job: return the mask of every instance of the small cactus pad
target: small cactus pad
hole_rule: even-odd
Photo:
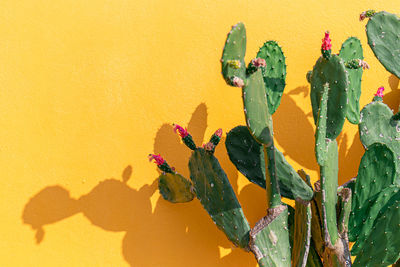
[[[268,146],[272,144],[273,140],[273,132],[272,119],[270,114],[268,110],[268,106],[264,86],[261,69],[248,76],[247,85],[243,87],[242,94],[247,126],[248,126],[252,134],[257,141],[263,144]]]
[[[194,199],[194,195],[191,191],[191,182],[178,173],[166,173],[160,175],[159,180],[159,190],[164,199],[170,202],[175,203],[179,203],[188,202]]]
[[[291,267],[291,260],[289,240],[288,219],[288,208],[284,205],[279,206],[268,210],[268,214],[260,220],[250,232],[250,248],[256,257],[260,267]]]
[[[360,251],[365,241],[372,232],[373,230],[373,226],[377,218],[382,215],[389,206],[393,205],[396,201],[400,201],[400,185],[392,185],[382,190],[379,194],[368,201],[369,203],[366,213],[365,211],[366,217],[358,219],[363,223],[359,224],[360,231],[357,239],[352,248],[351,254],[357,255]]]
[[[276,41],[266,41],[257,54],[257,58],[261,58],[265,60],[266,66],[262,68],[263,80],[264,80],[268,103],[268,108],[271,115],[274,113],[280,104],[281,99],[285,86],[286,72],[285,57],[283,53],[281,48]]]
[[[364,267],[387,266],[395,263],[400,257],[400,229],[399,225],[400,219],[400,205],[399,201],[396,201],[384,211],[376,221],[371,233],[365,242],[360,252],[354,262],[353,267]]]
[[[391,73],[400,78],[400,18],[394,14],[383,11],[373,15],[369,20],[366,26],[366,30],[368,39],[368,43],[375,55],[384,67]]]
[[[366,212],[370,205],[370,201],[373,197],[386,188],[391,185],[394,181],[396,170],[395,158],[394,153],[385,145],[380,143],[376,143],[369,146],[362,158],[360,163],[352,200],[352,212],[350,216],[349,229],[349,239],[355,241],[365,220],[369,216]]]
[[[316,125],[315,140],[315,153],[317,161],[320,166],[324,166],[327,155],[327,145],[330,139],[326,139],[327,112],[328,104],[327,106],[328,100],[329,84],[324,84],[324,90],[321,97],[320,102],[318,116]]]
[[[364,147],[368,147],[374,143],[378,142],[386,144],[392,151],[396,153],[398,159],[400,155],[400,122],[392,119],[393,113],[387,105],[380,101],[373,101],[364,107],[361,112],[361,121],[359,125],[359,129],[360,139]]]
[[[327,82],[330,88],[328,96],[327,124],[326,137],[330,139],[335,139],[340,133],[342,129],[347,112],[347,100],[348,102],[347,94],[349,83],[348,74],[341,58],[336,55],[332,55],[329,60],[322,57],[319,58],[314,66],[311,78],[311,92],[310,94],[314,120],[315,124],[317,121],[320,102],[324,90],[324,86]]]
[[[280,191],[277,174],[276,165],[276,158],[275,154],[276,150],[273,144],[267,148],[264,144],[263,146],[264,152],[265,166],[268,171],[265,176],[266,178],[266,189],[267,199],[269,203],[269,208],[274,208],[282,204],[281,199]]]
[[[228,133],[226,139],[225,143],[228,153],[230,159],[237,169],[252,182],[265,189],[265,169],[263,149],[262,145],[257,142],[251,135],[248,128],[245,126],[237,126]],[[306,201],[312,200],[313,192],[310,186],[309,186],[304,182],[302,180],[292,167],[286,160],[283,154],[277,149],[276,149],[275,153],[277,174],[279,182],[280,192],[283,197],[294,199],[298,197]]]
[[[337,195],[338,179],[338,151],[336,139],[328,143],[328,151],[326,160],[325,165],[320,167],[321,180],[321,185],[322,201],[321,203],[324,234],[324,238],[325,244],[335,245],[338,238],[338,234],[336,212]]]
[[[346,116],[349,121],[353,124],[358,124],[360,121],[360,108],[359,101],[361,93],[361,80],[363,72],[363,68],[354,69],[346,68],[348,72],[350,84],[348,92],[348,104]],[[350,37],[343,43],[340,51],[339,55],[345,62],[354,59],[364,60],[363,51],[360,40],[355,37]]]
[[[225,80],[229,85],[234,86],[238,86],[234,84],[235,76],[245,82],[246,76],[246,66],[244,60],[246,49],[246,30],[244,24],[240,22],[235,25],[229,33],[223,50],[223,54],[221,59],[222,69],[222,73]]]
[[[227,177],[216,158],[211,154],[206,152],[204,149],[198,148],[193,152],[189,161],[190,177],[193,183],[194,190],[201,203],[210,215],[215,224],[221,229],[234,244],[242,248],[248,248],[249,232],[250,228],[239,203]]]
[[[311,237],[311,218],[312,214],[311,209],[311,204],[308,202],[296,201],[295,206],[295,222],[294,239],[294,243],[292,249],[292,266],[297,267],[304,267],[307,262],[309,252]]]

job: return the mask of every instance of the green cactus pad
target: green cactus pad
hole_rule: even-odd
[[[327,121],[328,96],[329,88],[328,84],[323,85],[324,89],[320,101],[318,116],[316,125],[315,142],[315,153],[317,161],[320,166],[324,166],[327,155],[327,145],[330,140],[326,139]]]
[[[235,76],[245,81],[246,77],[246,67],[244,59],[246,50],[246,30],[244,24],[240,22],[235,25],[229,33],[223,50],[223,54],[221,59],[222,69],[222,73],[225,80],[229,85],[233,86],[232,80]]]
[[[354,194],[352,200],[352,212],[350,216],[349,227],[349,239],[355,241],[358,236],[364,221],[370,216],[366,212],[370,205],[369,201],[381,191],[393,184],[396,172],[396,166],[394,153],[384,144],[376,143],[368,147],[361,160],[354,190]]]
[[[164,199],[170,202],[175,203],[179,203],[188,202],[194,199],[194,195],[191,190],[191,182],[178,173],[168,173],[164,174],[161,174],[159,178],[159,190]]]
[[[250,232],[250,248],[256,257],[260,267],[291,267],[291,259],[289,241],[288,218],[288,209],[284,204],[273,209],[268,209],[268,215],[261,219]]]
[[[321,204],[322,210],[322,222],[324,233],[324,238],[325,244],[335,245],[338,238],[338,234],[336,212],[337,195],[338,179],[338,151],[336,139],[328,143],[328,151],[326,160],[325,165],[320,167],[321,181],[321,188],[322,200]]]
[[[380,101],[373,101],[364,107],[361,112],[361,121],[359,125],[359,129],[360,139],[364,147],[368,147],[374,143],[378,142],[386,144],[392,151],[396,153],[396,158],[399,158],[400,154],[400,122],[392,119],[393,113],[387,105]]]
[[[225,143],[228,153],[230,159],[237,169],[252,182],[265,189],[265,169],[263,149],[262,145],[257,142],[252,136],[246,126],[237,126],[228,133],[226,139]],[[286,160],[283,154],[277,149],[275,153],[277,174],[279,182],[280,192],[283,197],[294,199],[298,197],[306,201],[312,200],[313,194],[312,188],[305,183]]]
[[[292,249],[292,266],[299,267],[303,267],[306,265],[308,257],[310,245],[311,235],[311,218],[312,214],[311,209],[311,205],[309,202],[297,201],[295,203],[295,222],[294,239],[294,243]]]
[[[310,94],[314,120],[315,124],[317,121],[320,102],[324,89],[324,85],[328,82],[330,90],[329,91],[327,117],[327,122],[326,137],[333,140],[339,135],[342,129],[347,112],[347,94],[349,83],[348,74],[341,58],[336,55],[332,55],[328,61],[322,57],[319,58],[314,66],[311,78],[311,92]]]
[[[360,108],[359,101],[361,93],[361,80],[363,72],[362,68],[355,69],[345,68],[348,72],[349,79],[350,83],[348,93],[348,104],[346,116],[349,121],[353,124],[358,124],[360,121]],[[345,62],[353,59],[357,59],[364,60],[363,51],[360,40],[355,37],[350,37],[343,43],[340,51],[339,55]]]
[[[364,218],[356,218],[360,222],[359,225],[360,230],[357,237],[356,241],[353,246],[351,251],[352,255],[357,255],[360,251],[365,241],[372,232],[373,226],[377,218],[384,213],[389,206],[393,205],[396,201],[400,201],[400,185],[392,185],[382,190],[379,194],[368,201],[369,203],[368,207],[365,213],[360,215],[364,215]]]
[[[386,69],[388,71],[396,76],[400,79],[400,18],[394,14],[383,11],[375,14],[370,18],[366,26],[366,30],[368,39],[368,43],[377,58]]]
[[[193,183],[194,190],[201,203],[210,215],[212,219],[216,224],[236,246],[247,249],[248,245],[250,227],[244,215],[241,207],[225,173],[221,167],[217,159],[211,154],[206,152],[204,149],[199,148],[193,152],[189,161],[190,177]]]
[[[395,263],[400,257],[400,229],[399,225],[400,219],[400,205],[399,201],[395,201],[392,205],[387,208],[377,220],[369,236],[365,242],[360,252],[354,262],[353,267],[364,267],[387,266]]]
[[[261,69],[248,76],[247,85],[243,87],[242,94],[245,115],[246,117],[246,123],[255,139],[260,143],[268,146],[272,144],[273,140],[273,133],[272,118],[270,114],[269,115],[267,100],[265,92]]]
[[[278,45],[276,41],[267,41],[260,49],[257,54],[257,58],[263,58],[266,62],[266,67],[262,67],[263,80],[264,80],[268,103],[268,108],[271,115],[274,113],[280,104],[281,99],[285,86],[286,72],[285,57],[280,46]]]
[[[273,144],[271,146],[267,147],[263,144],[264,152],[265,166],[268,170],[265,175],[266,179],[266,189],[267,199],[269,203],[269,208],[274,208],[281,205],[282,204],[281,199],[279,184],[276,167],[276,158],[275,154],[276,150]]]

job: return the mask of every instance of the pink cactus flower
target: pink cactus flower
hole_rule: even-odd
[[[189,135],[189,134],[186,128],[184,128],[176,124],[173,124],[174,128],[174,132],[176,133],[177,131],[178,133],[182,139],[183,138],[184,138]]]
[[[266,65],[266,61],[264,59],[260,58],[256,58],[252,60],[251,63],[257,68],[261,67],[265,67]]]
[[[324,39],[322,39],[322,44],[321,49],[325,51],[331,50],[332,45],[331,44],[331,40],[329,36],[329,31],[327,31],[326,30]]]
[[[369,69],[370,67],[368,63],[366,61],[360,60],[359,62],[359,66],[363,68],[365,71],[365,69]]]
[[[366,15],[366,11],[365,11],[361,13],[359,17],[359,20],[362,21],[367,17]]]
[[[213,151],[215,147],[215,145],[210,142],[209,142],[205,144],[203,144],[203,148],[207,151]]]
[[[222,130],[220,127],[215,133],[215,135],[221,138],[222,134]]]
[[[150,163],[153,159],[154,161],[157,165],[158,166],[162,165],[165,161],[161,156],[160,154],[157,155],[153,154],[149,154],[149,156],[148,156]]]
[[[244,84],[243,80],[238,77],[235,76],[232,81],[233,85],[237,87],[243,87],[244,85]]]
[[[375,95],[375,96],[382,97],[383,97],[383,95],[384,87],[379,87]]]

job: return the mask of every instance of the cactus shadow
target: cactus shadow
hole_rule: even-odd
[[[311,123],[309,117],[313,120],[311,114],[306,114],[296,103],[296,102],[291,95],[302,93],[306,98],[308,90],[306,86],[300,86],[283,95],[279,109],[273,114],[274,126],[274,137],[277,142],[283,149],[282,153],[286,156],[290,157],[300,165],[308,169],[317,170],[318,166],[314,157],[314,127]]]
[[[388,92],[389,90],[385,90],[384,96],[383,99],[384,103],[388,105],[394,112],[395,113],[397,113],[400,103],[400,95],[399,78],[398,78],[394,75],[390,75],[388,78],[389,87],[390,87],[390,92]]]
[[[125,232],[122,242],[121,251],[122,256],[130,266],[188,266],[187,260],[192,259],[190,266],[243,266],[243,257],[248,257],[249,266],[257,266],[251,254],[234,247],[214,224],[197,199],[189,203],[175,204],[169,203],[160,197],[152,207],[151,199],[157,189],[157,177],[153,177],[151,184],[146,184],[138,189],[131,188],[128,184],[134,171],[130,165],[123,170],[120,179],[110,178],[101,180],[90,192],[78,198],[71,197],[70,192],[65,188],[59,185],[47,186],[31,198],[26,204],[22,213],[22,223],[29,225],[35,233],[34,239],[38,245],[46,240],[45,235],[45,230],[52,225],[77,214],[83,214],[92,225],[100,228],[108,232]],[[154,151],[163,155],[169,163],[185,176],[189,174],[187,166],[190,155],[190,150],[184,146],[174,132],[171,126],[163,124],[155,136]],[[200,104],[195,110],[189,123],[188,128],[197,144],[201,146],[207,126],[207,109],[205,104]],[[215,153],[228,176],[236,192],[238,175],[236,169],[230,162],[222,140]],[[221,257],[221,248],[231,250],[228,254]],[[199,255],[208,255],[200,258]]]

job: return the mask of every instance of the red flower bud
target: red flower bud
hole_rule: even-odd
[[[185,129],[182,127],[176,124],[172,125],[174,126],[174,130],[175,134],[177,131],[178,133],[182,139],[183,138],[184,138],[189,135],[189,134],[186,128]]]
[[[324,39],[322,39],[322,44],[321,49],[325,51],[330,50],[331,50],[332,45],[331,44],[331,39],[329,37],[329,31],[327,31],[326,30]]]
[[[150,163],[153,159],[154,161],[157,165],[158,166],[162,165],[165,161],[160,155],[160,154],[157,155],[153,154],[149,154],[149,156],[148,156]]]
[[[375,95],[375,96],[382,97],[383,97],[383,95],[384,87],[379,87]]]

